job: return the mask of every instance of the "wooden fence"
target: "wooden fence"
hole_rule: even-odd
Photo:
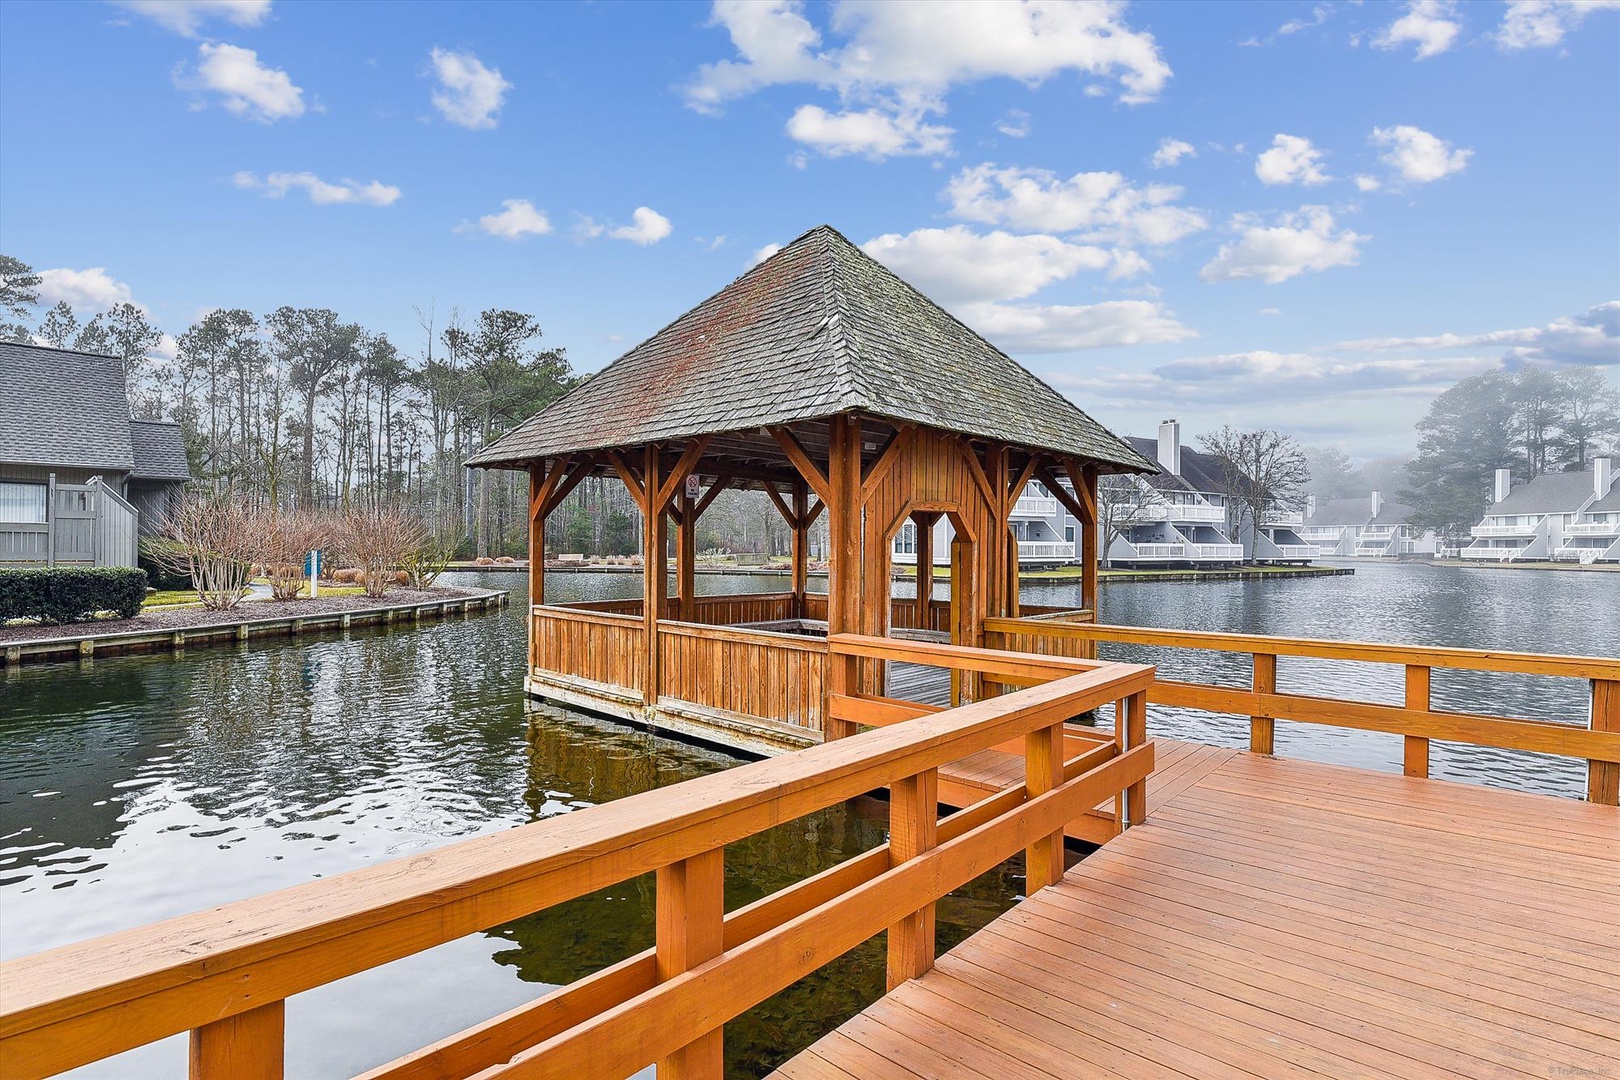
[[[533,644],[533,663],[536,668],[608,685],[638,690],[645,684],[647,651],[645,623],[638,617],[602,611],[581,611],[551,606],[536,606],[531,608],[531,640]]]
[[[1428,776],[1431,740],[1584,758],[1588,765],[1587,799],[1612,806],[1620,802],[1620,658],[1570,656],[1161,629],[1029,619],[988,619],[984,625],[990,644],[1028,652],[1050,652],[1064,647],[1085,655],[1102,641],[1249,655],[1252,679],[1249,688],[1157,679],[1150,694],[1151,703],[1250,717],[1250,748],[1255,753],[1274,753],[1276,719],[1403,735],[1403,769],[1409,776]],[[1589,725],[1433,709],[1430,690],[1433,669],[1467,670],[1575,678],[1591,682],[1591,705]],[[1404,702],[1396,705],[1277,692],[1278,657],[1296,657],[1395,665],[1404,669]]]
[[[786,723],[821,732],[826,680],[828,646],[825,639],[765,631],[665,621],[659,623],[659,697],[757,718]]]
[[[1145,781],[1153,766],[1153,744],[1101,745],[1066,763],[1060,750],[1064,720],[1106,702],[1127,699],[1132,716],[1144,710],[1151,667],[1100,664],[1009,695],[917,719],[392,862],[0,965],[0,1075],[28,1079],[69,1069],[188,1030],[192,1080],[273,1080],[283,1073],[285,998],[641,875],[656,871],[656,947],[365,1074],[369,1080],[440,1077],[626,1076],[655,1061],[680,1078],[719,1080],[723,1023],[886,929],[890,987],[922,973],[934,962],[934,901],[1024,848],[1032,891],[1060,877],[1062,829],[1097,803]],[[890,788],[891,842],[728,914],[723,907],[724,845],[880,787]],[[935,795],[939,766],[1011,739],[1022,742],[1027,780],[940,820]],[[963,649],[952,662],[976,671],[988,664],[1010,679],[1009,658]],[[869,653],[873,639],[833,638],[829,646],[846,662]]]
[[[59,484],[52,478],[47,487],[45,523],[0,523],[0,566],[94,566],[131,567],[136,566],[139,512],[110,487],[93,477],[87,485]]]

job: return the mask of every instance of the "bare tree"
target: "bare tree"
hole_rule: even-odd
[[[192,496],[182,500],[167,518],[161,533],[169,543],[155,546],[158,558],[165,568],[189,576],[200,601],[210,610],[234,609],[242,598],[249,575],[250,564],[262,540],[263,526],[262,514],[241,501]]]
[[[366,595],[373,597],[383,597],[393,583],[393,575],[411,554],[423,546],[427,533],[418,516],[397,507],[380,506],[372,508],[355,507],[342,515],[338,536],[338,548],[363,570]]]
[[[310,509],[272,509],[264,514],[263,529],[257,548],[257,559],[263,566],[272,588],[272,597],[277,600],[294,600],[306,579],[305,562],[308,552],[329,546],[334,532],[334,524],[328,516]]]
[[[1234,526],[1241,539],[1247,527],[1252,550],[1259,526],[1270,509],[1293,509],[1299,505],[1310,476],[1305,453],[1292,437],[1270,429],[1243,431],[1225,425],[1217,431],[1199,438],[1200,445],[1220,462],[1226,494],[1234,514]]]
[[[1101,564],[1105,566],[1110,565],[1108,553],[1113,539],[1124,534],[1132,526],[1144,519],[1147,507],[1154,500],[1143,479],[1131,474],[1105,474],[1099,478],[1097,490],[1097,510],[1100,533],[1099,543]]]

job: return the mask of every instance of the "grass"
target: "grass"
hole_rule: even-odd
[[[142,609],[194,606],[200,603],[194,589],[162,590],[151,593],[143,602]],[[323,583],[320,588],[320,598],[365,595],[364,586],[356,585]],[[307,583],[298,593],[298,598],[309,598]],[[251,601],[276,602],[268,596],[250,599]],[[261,580],[253,584],[269,584]]]

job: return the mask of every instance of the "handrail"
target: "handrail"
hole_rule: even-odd
[[[1276,719],[1403,735],[1403,771],[1410,776],[1428,777],[1431,739],[1584,758],[1588,767],[1587,800],[1610,805],[1620,804],[1620,658],[1572,656],[1434,646],[1416,646],[1096,624],[1054,624],[1025,619],[990,618],[982,622],[989,642],[1014,637],[1063,639],[1093,649],[1098,641],[1243,654],[1252,657],[1252,685],[1248,688],[1158,679],[1149,695],[1153,703],[1250,717],[1252,752],[1273,754]],[[1438,668],[1590,679],[1592,688],[1590,726],[1434,709],[1431,694],[1432,670]],[[1402,706],[1277,692],[1277,659],[1282,656],[1391,664],[1404,668],[1405,698]]]
[[[1141,740],[1071,775],[1058,752],[1066,719],[1113,700],[1144,716],[1152,667],[1106,663],[1005,695],[411,857],[0,964],[0,1074],[22,1077],[52,1074],[190,1029],[194,1080],[233,1075],[279,1076],[285,998],[648,872],[658,871],[659,919],[655,988],[644,987],[644,959],[634,958],[436,1046],[452,1056],[458,1076],[499,1065],[543,1039],[504,1072],[514,1075],[631,1072],[658,1059],[679,1059],[693,1076],[718,1077],[719,1025],[888,925],[891,979],[919,974],[932,962],[932,902],[1023,846],[1031,849],[1031,889],[1055,881],[1050,845],[1067,823],[1113,793],[1141,790],[1152,767],[1152,744]],[[719,895],[723,845],[885,785],[893,791],[891,848],[819,875],[725,919]],[[1019,737],[1026,744],[1026,787],[1007,789],[939,824],[934,793],[939,765]],[[878,654],[871,640],[836,635],[828,645],[848,659]],[[968,650],[955,659],[964,665],[1005,667],[1016,659]],[[374,1075],[413,1076],[415,1054]],[[950,662],[949,646],[915,646],[937,663]]]

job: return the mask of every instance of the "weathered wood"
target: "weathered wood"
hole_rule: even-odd
[[[190,1035],[188,1080],[281,1080],[284,1074],[285,1040],[285,1001],[277,1000],[235,1015],[194,1028]]]
[[[898,780],[890,786],[890,865],[896,867],[932,849],[938,841],[938,769],[928,769],[916,775]],[[935,903],[931,900],[890,926],[887,935],[887,985],[890,990],[910,979],[919,977],[933,965],[935,946]]]

